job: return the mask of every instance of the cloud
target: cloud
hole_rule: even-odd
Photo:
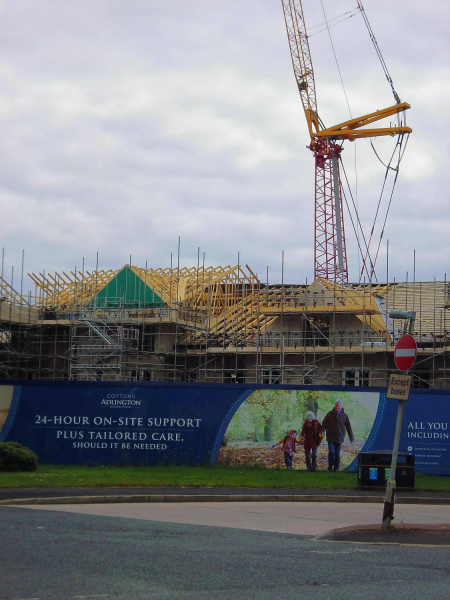
[[[5,34],[0,43],[0,122],[2,127],[0,177],[1,244],[6,250],[6,264],[20,264],[22,248],[26,254],[26,271],[67,270],[80,265],[83,258],[93,267],[99,252],[101,268],[118,268],[132,257],[135,264],[167,267],[181,240],[181,261],[197,263],[198,249],[213,264],[229,264],[240,260],[262,275],[268,268],[276,281],[281,279],[281,254],[285,251],[285,281],[312,281],[314,242],[314,160],[310,150],[305,119],[293,76],[281,6],[270,3],[231,1],[217,6],[203,0],[154,2],[108,0],[69,2],[52,0],[42,3],[24,0],[0,5]],[[427,257],[422,272],[427,279],[444,272],[449,252],[446,154],[449,144],[443,132],[448,125],[448,69],[444,59],[449,46],[441,12],[449,13],[443,0],[432,9],[418,2],[365,2],[367,12],[401,96],[413,105],[406,118],[413,130],[400,172],[380,252],[385,252],[385,239],[390,238],[392,272],[405,273],[404,262],[416,246],[417,256]],[[390,89],[359,15],[330,30],[353,114],[360,115],[393,103]],[[385,172],[368,141],[346,144],[343,159],[365,229],[370,233]],[[326,31],[311,38],[320,114],[328,125],[349,119],[348,109]],[[346,229],[351,279],[358,279],[357,248],[348,215]],[[388,161],[394,139],[373,142],[383,162]],[[319,5],[305,7],[307,23],[324,21]],[[389,196],[383,200],[374,240],[378,241]],[[333,3],[324,2],[329,18],[340,12]],[[346,0],[342,12],[355,6]]]

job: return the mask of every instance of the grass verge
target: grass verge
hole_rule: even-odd
[[[75,487],[194,487],[217,488],[243,488],[334,489],[348,490],[357,489],[357,474],[353,473],[320,471],[313,473],[302,471],[289,471],[281,469],[265,469],[242,467],[238,468],[214,467],[182,467],[172,466],[140,467],[101,467],[40,465],[35,472],[0,473],[0,488]],[[415,490],[421,491],[450,492],[450,478],[443,476],[430,476],[417,474]]]

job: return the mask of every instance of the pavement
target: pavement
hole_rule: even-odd
[[[315,540],[328,543],[336,542],[382,544],[450,546],[450,494],[397,490],[394,525],[389,533],[381,529],[383,490],[345,490],[190,488],[12,488],[0,490],[0,505],[30,509],[153,521],[229,528],[309,536]]]
[[[347,490],[334,490],[291,488],[287,489],[265,488],[204,488],[200,487],[188,488],[149,487],[113,488],[0,488],[0,504],[46,504],[101,503],[168,502],[286,502],[336,502],[359,503],[384,503],[384,489]],[[450,505],[450,493],[440,492],[424,492],[396,489],[396,504],[431,504]]]

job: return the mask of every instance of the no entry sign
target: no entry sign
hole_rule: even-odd
[[[415,340],[411,335],[408,334],[401,337],[397,343],[394,353],[394,360],[396,365],[399,370],[406,371],[410,369],[414,363],[416,358],[417,352],[417,346]]]

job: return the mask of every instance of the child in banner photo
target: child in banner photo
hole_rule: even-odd
[[[296,443],[301,443],[300,439],[296,440],[297,430],[291,429],[285,437],[272,446],[272,448],[282,444],[282,450],[284,454],[284,458],[287,469],[291,470],[293,463],[293,456],[296,450]]]
[[[300,435],[300,439],[303,440],[303,444],[304,448],[306,465],[308,471],[316,471],[317,467],[317,455],[318,447],[322,441],[323,435],[320,431],[321,429],[321,424],[315,416],[314,412],[308,411]]]

